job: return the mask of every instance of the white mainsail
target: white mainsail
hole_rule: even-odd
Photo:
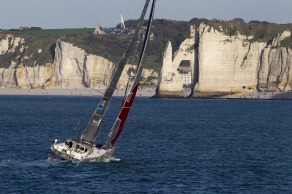
[[[121,29],[125,29],[126,28],[122,14],[121,15]]]

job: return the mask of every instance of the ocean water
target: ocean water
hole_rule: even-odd
[[[113,156],[122,160],[117,162],[86,164],[78,164],[58,159],[51,161],[46,160],[51,155],[50,146],[55,139],[64,140],[69,137],[76,137],[75,122],[81,117],[81,124],[84,128],[99,99],[94,97],[0,96],[0,193],[292,193],[292,101],[259,101],[237,100],[186,100],[137,98],[135,102],[124,131],[117,143],[118,148]],[[105,131],[109,129],[116,116],[121,104],[122,98],[114,98],[111,104],[104,127]],[[98,140],[103,141],[102,137]]]

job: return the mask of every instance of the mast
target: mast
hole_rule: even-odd
[[[143,24],[144,18],[150,2],[150,0],[146,0],[146,2],[141,15],[134,34],[123,56],[116,69],[112,79],[109,86],[106,90],[101,100],[97,106],[82,135],[81,136],[80,141],[83,143],[91,144],[95,144],[95,141],[99,131],[100,126],[109,103],[119,80],[122,72],[127,62],[128,62],[129,56],[133,51],[133,47],[134,47],[136,41],[138,40],[139,32]]]
[[[113,146],[119,137],[122,131],[133,103],[137,92],[140,81],[142,76],[143,64],[142,64],[145,52],[146,49],[149,41],[151,28],[154,15],[156,0],[153,0],[151,10],[149,17],[147,28],[142,50],[140,56],[138,65],[135,78],[134,79],[133,84],[125,100],[121,110],[111,130],[108,138],[105,144],[105,147],[108,148]]]

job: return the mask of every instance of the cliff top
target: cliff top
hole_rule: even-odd
[[[116,34],[108,34],[104,36],[93,36],[94,29],[88,28],[82,29],[64,29],[32,30],[1,30],[1,34],[11,34],[26,39],[26,45],[33,44],[27,48],[36,53],[40,46],[37,45],[42,45],[42,50],[47,52],[46,60],[41,60],[44,62],[52,62],[54,55],[55,42],[59,39],[69,42],[83,49],[90,54],[97,54],[113,61],[114,62],[118,61],[122,54],[130,39],[130,35]],[[153,41],[150,41],[148,50],[147,51],[147,57],[145,57],[145,68],[152,69],[159,71],[162,64],[162,54],[166,44],[169,40],[173,42],[174,50],[178,49],[180,45],[189,35],[189,26],[188,22],[164,20],[155,20],[153,23]],[[3,67],[4,61],[6,65],[12,57],[18,55],[10,53],[0,57],[0,66]],[[130,20],[125,22],[128,27],[136,27],[136,20]],[[143,45],[139,45],[140,48]],[[35,53],[34,56],[38,56]],[[147,20],[145,24],[146,27]],[[32,62],[33,58],[31,58]]]
[[[261,21],[253,20],[247,23],[242,19],[240,18],[236,18],[232,20],[216,20],[218,19],[209,20],[202,18],[195,18],[191,20],[190,19],[190,24],[194,24],[197,26],[202,22],[209,25],[218,31],[223,33],[229,36],[234,36],[238,34],[236,33],[239,33],[248,37],[253,37],[248,41],[255,42],[255,41],[262,42],[267,42],[272,41],[272,39],[280,33],[281,33],[286,30],[288,30],[292,32],[292,24],[280,24],[270,23],[266,21]],[[289,37],[281,42],[281,46],[286,47],[288,47],[292,49],[292,37]]]
[[[27,56],[32,56],[26,59],[28,61],[25,63],[32,66],[34,61],[41,65],[53,62],[54,56],[55,43],[59,39],[69,42],[83,49],[90,54],[97,54],[115,62],[118,61],[122,54],[130,39],[130,35],[116,34],[108,34],[104,36],[93,36],[94,28],[82,28],[80,29],[66,29],[16,30],[0,30],[0,40],[8,36],[13,37],[13,36],[22,38],[26,41],[23,44]],[[153,41],[150,41],[145,60],[146,68],[152,69],[159,71],[162,64],[162,54],[168,41],[171,41],[173,46],[173,51],[177,50],[183,41],[190,36],[189,26],[194,24],[198,27],[201,22],[203,22],[209,25],[218,31],[222,32],[229,36],[240,34],[253,37],[248,41],[257,41],[268,42],[272,40],[277,34],[282,32],[287,29],[292,31],[292,24],[276,24],[267,22],[251,21],[248,24],[239,18],[227,21],[217,20],[211,20],[195,18],[188,22],[184,21],[179,21],[159,19],[153,21]],[[13,51],[0,56],[0,68],[10,64],[9,61],[19,55],[22,52],[18,52],[20,46]],[[281,42],[281,46],[292,48],[292,37],[289,37]],[[125,22],[127,27],[136,27],[136,20],[129,20]],[[42,52],[38,53],[41,48]],[[146,26],[147,21],[145,21]]]

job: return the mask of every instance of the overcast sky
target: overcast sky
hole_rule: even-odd
[[[16,28],[24,26],[38,26],[46,29],[57,28],[79,28],[87,27],[94,28],[98,22],[103,27],[113,27],[120,22],[120,15],[123,14],[124,20],[138,18],[145,0],[0,0],[0,28],[5,29]],[[292,23],[292,0],[203,0],[157,0],[157,4],[155,18],[164,19],[170,19],[188,21],[194,17],[211,19],[215,18],[220,19],[225,19],[242,18],[246,21],[255,20],[266,21],[278,23]]]

